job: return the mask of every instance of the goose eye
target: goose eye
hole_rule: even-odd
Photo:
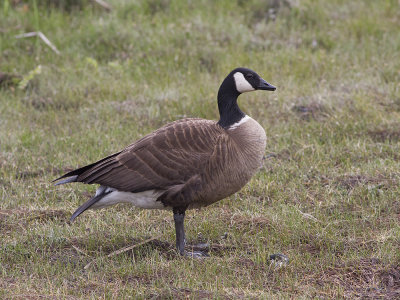
[[[253,74],[249,73],[247,75],[246,73],[246,78],[250,78],[248,79],[253,78]]]

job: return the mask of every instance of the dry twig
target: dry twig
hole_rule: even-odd
[[[15,36],[15,38],[22,38],[38,36],[44,43],[50,47],[53,51],[59,55],[60,55],[60,53],[59,51],[50,41],[42,32],[38,31],[39,32],[31,32],[18,35]]]
[[[91,256],[89,255],[84,251],[78,248],[77,246],[73,245],[72,246],[77,252],[82,254],[86,256],[90,256],[89,257]]]
[[[106,2],[102,0],[92,0],[92,1],[101,6],[108,11],[111,11],[112,9],[112,7]]]
[[[122,248],[111,253],[106,256],[102,256],[104,257],[108,257],[108,258],[122,253],[126,252],[142,245],[150,242],[159,238],[160,236],[161,235],[154,237],[153,237],[139,243],[129,246]],[[86,270],[97,258],[93,260],[86,265],[85,265],[84,269]]]

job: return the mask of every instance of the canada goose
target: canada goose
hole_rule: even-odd
[[[237,98],[242,93],[257,90],[274,91],[276,88],[268,83],[252,70],[245,68],[235,68],[223,81],[218,92],[218,106],[220,117],[219,122],[197,118],[188,118],[175,121],[164,126],[133,143],[123,150],[91,164],[72,171],[56,179],[58,185],[73,182],[82,182],[88,184],[101,184],[94,196],[75,211],[69,220],[72,221],[88,208],[99,208],[124,202],[143,208],[152,209],[173,209],[177,249],[181,255],[185,255],[184,247],[185,243],[184,222],[185,210],[207,206],[239,191],[251,178],[261,164],[266,145],[266,137],[264,129],[253,119],[242,112],[237,104]]]

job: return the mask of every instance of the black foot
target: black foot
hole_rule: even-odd
[[[186,248],[190,250],[188,251],[184,251],[188,253],[188,255],[186,254],[185,256],[193,257],[198,258],[202,258],[211,256],[207,253],[210,251],[210,244],[206,243],[199,243],[201,244],[191,245],[187,245]]]
[[[209,252],[210,250],[210,244],[208,243],[199,243],[201,244],[192,245],[188,245],[185,247],[193,251],[204,252]]]

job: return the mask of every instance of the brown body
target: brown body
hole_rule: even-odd
[[[122,151],[92,165],[77,177],[77,182],[96,183],[124,192],[138,193],[151,190],[163,193],[156,199],[168,207],[181,207],[194,208],[209,205],[238,191],[245,185],[260,166],[266,144],[265,130],[254,120],[246,115],[244,122],[229,129],[224,129],[214,121],[199,119],[183,119],[168,124],[130,145]]]

